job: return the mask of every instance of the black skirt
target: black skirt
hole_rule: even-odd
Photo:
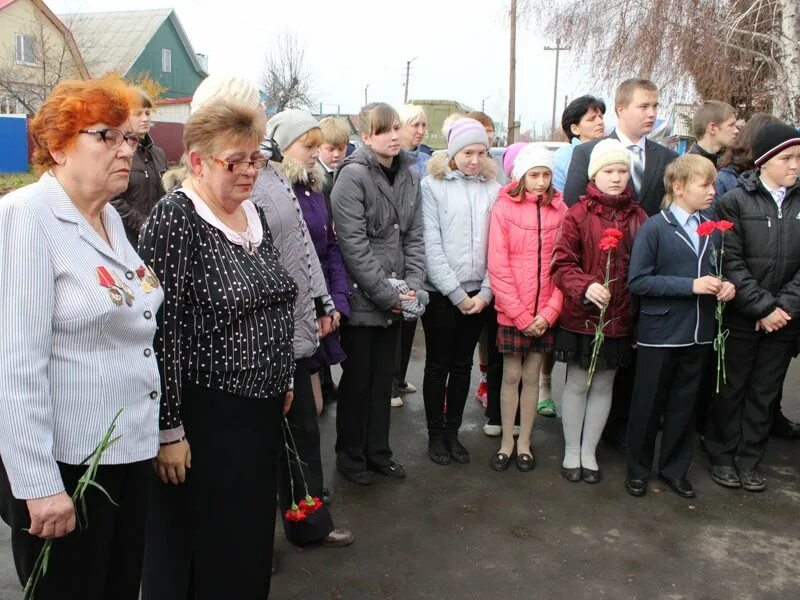
[[[556,361],[567,363],[577,363],[581,369],[589,369],[593,350],[593,335],[581,334],[557,328],[555,333],[555,337],[553,354]],[[616,338],[605,337],[598,356],[597,366],[598,370],[625,368],[632,363],[634,353],[630,336]]]

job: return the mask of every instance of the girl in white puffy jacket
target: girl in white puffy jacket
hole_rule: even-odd
[[[489,141],[483,126],[473,119],[461,118],[449,129],[447,150],[433,156],[428,162],[428,175],[421,181],[426,262],[426,288],[430,294],[430,302],[422,319],[427,349],[423,390],[429,437],[429,458],[438,464],[446,465],[453,461],[465,463],[470,461],[469,451],[457,440],[469,387],[473,356],[492,298],[487,271],[488,235],[491,209],[500,187],[496,180],[494,161],[488,155]]]

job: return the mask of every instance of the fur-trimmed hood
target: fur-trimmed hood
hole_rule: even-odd
[[[453,171],[449,165],[450,160],[445,150],[435,153],[427,162],[427,174],[436,179],[441,180],[452,177],[468,177],[457,171]],[[478,175],[476,176],[490,181],[495,180],[497,175],[497,168],[495,160],[487,153],[485,162]]]
[[[309,171],[303,164],[284,155],[283,161],[279,163],[272,163],[276,168],[281,171],[291,185],[302,184],[307,186],[312,190],[321,192],[325,177],[324,167],[317,161],[313,169]]]

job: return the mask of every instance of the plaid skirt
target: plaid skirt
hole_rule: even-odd
[[[496,343],[498,351],[502,354],[507,354],[526,355],[532,353],[548,353],[553,350],[554,340],[552,329],[549,329],[542,337],[528,337],[523,335],[522,332],[515,327],[510,326],[498,325]]]

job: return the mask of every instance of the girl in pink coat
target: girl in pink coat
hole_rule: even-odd
[[[501,391],[502,442],[499,452],[491,459],[491,467],[499,471],[506,470],[514,450],[513,427],[518,405],[520,410],[520,432],[516,446],[516,464],[520,471],[532,471],[536,463],[530,446],[539,389],[539,375],[544,354],[552,350],[553,340],[552,330],[561,312],[563,296],[550,277],[550,261],[557,232],[567,209],[560,194],[551,184],[553,164],[552,155],[546,148],[530,144],[520,152],[514,163],[513,182],[501,190],[492,211],[489,237],[488,268],[491,288],[494,294],[498,323],[497,347],[503,355],[503,377]],[[519,394],[520,380],[523,388]]]

